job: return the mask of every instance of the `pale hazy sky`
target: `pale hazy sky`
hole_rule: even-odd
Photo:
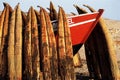
[[[5,2],[9,3],[12,7],[13,9],[18,2],[19,2],[21,7],[21,10],[27,12],[30,6],[32,6],[37,10],[39,10],[39,8],[37,8],[37,5],[39,5],[43,7],[44,8],[50,7],[49,6],[50,1],[52,1],[56,8],[57,9],[58,9],[58,5],[62,6],[64,9],[66,13],[74,12],[77,13],[77,12],[73,6],[73,4],[76,4],[81,7],[87,9],[83,6],[81,5],[85,4],[90,5],[92,7],[97,10],[101,8],[105,10],[102,16],[106,18],[117,20],[120,20],[120,0],[0,0],[0,11],[3,10],[3,4],[1,3]]]

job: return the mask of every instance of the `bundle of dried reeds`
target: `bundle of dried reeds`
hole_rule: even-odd
[[[52,80],[51,72],[52,73],[51,71],[50,58],[52,55],[50,52],[49,47],[48,34],[46,26],[47,27],[45,16],[43,7],[42,9],[41,7],[40,12],[40,19],[41,23],[40,21],[41,32],[41,36],[40,34],[41,38],[41,56],[42,60],[41,58],[42,62],[43,76],[44,79],[47,80],[47,79]]]
[[[50,3],[50,14],[44,9],[40,6],[40,12],[37,11],[33,9],[33,7],[30,8],[26,17],[26,13],[25,13],[20,10],[20,6],[19,4],[15,7],[14,11],[7,3],[4,3],[5,7],[0,16],[0,80],[32,80],[75,80],[74,65],[74,61],[78,61],[79,64],[79,55],[76,56],[78,57],[73,58],[73,50],[70,31],[65,12],[62,7],[59,7],[59,12],[56,11],[51,1]],[[86,58],[89,72],[91,76],[95,77],[95,79],[112,80],[116,80],[120,79],[120,73],[118,67],[116,58],[115,53],[112,42],[109,36],[108,30],[103,20],[104,19],[100,19],[99,23],[98,23],[86,42],[85,43]],[[88,12],[76,5],[74,5],[77,10],[79,14],[87,13]],[[53,30],[53,26],[51,20],[55,20],[58,22],[56,26],[56,31]],[[87,5],[83,5],[92,11],[93,13],[95,10],[89,6]]]
[[[1,79],[6,79],[7,77],[6,78],[7,74],[7,71],[8,67],[7,66],[9,65],[7,64],[8,62],[7,58],[8,60],[7,56],[8,42],[8,35],[9,25],[9,21],[11,13],[10,6],[6,3],[4,3],[4,7],[5,7],[2,13],[0,23],[0,74],[1,78],[0,76]]]
[[[74,80],[75,78],[74,73],[73,58],[72,48],[70,36],[70,32],[68,26],[66,16],[62,8],[60,6],[58,16],[58,42],[57,40],[58,44],[57,42],[58,46],[58,54],[59,58],[58,56],[59,61],[58,59],[59,63],[59,67],[61,79],[64,80],[64,79],[67,80]]]

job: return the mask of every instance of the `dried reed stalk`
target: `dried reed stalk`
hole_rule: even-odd
[[[69,28],[67,20],[66,15],[63,9],[62,10],[63,21],[64,31],[64,35],[65,45],[66,59],[66,80],[75,80],[74,66],[73,61],[73,56],[72,43],[71,39],[70,28]]]
[[[36,10],[34,10],[34,11],[36,15],[38,27],[39,30],[37,31],[41,30],[39,29],[40,25],[40,13]],[[38,33],[40,33],[39,31]]]
[[[15,11],[13,11],[11,16],[10,23],[9,35],[8,42],[8,55],[7,53],[8,57],[8,74],[9,80],[14,80],[16,75],[15,70],[15,68],[14,57],[15,59],[14,54],[14,43],[15,39],[14,38],[15,24]]]
[[[88,12],[84,9],[82,8],[81,8],[77,5],[73,5],[76,9],[79,14],[84,14]]]
[[[24,45],[23,47],[24,51],[23,49],[24,53],[23,51],[24,57],[24,70],[23,75],[25,80],[32,80],[32,61],[31,48],[31,10],[29,9],[27,16],[27,21],[24,32],[24,37],[23,35],[24,39],[24,41],[23,39],[24,43],[23,45]]]
[[[2,36],[3,28],[4,19],[5,17],[6,7],[5,7],[0,16],[0,47],[1,45]]]
[[[32,61],[32,65],[33,75],[33,79],[40,79],[40,74],[39,76],[40,70],[40,64],[39,51],[39,47],[38,34],[38,30],[37,19],[33,8],[31,6],[31,47]]]
[[[1,79],[6,79],[7,77],[6,78],[7,74],[7,68],[8,70],[7,66],[8,64],[6,63],[8,63],[7,59],[7,55],[8,43],[8,37],[9,23],[10,15],[11,13],[9,9],[10,6],[6,3],[4,3],[5,8],[5,12],[3,16],[5,17],[3,17],[4,19],[2,26],[3,25],[1,30],[3,31],[1,32],[0,33],[2,33],[1,39],[0,50],[0,73]]]
[[[15,8],[15,41],[14,45],[15,43],[14,50],[14,54],[15,58],[14,63],[15,61],[15,67],[16,79],[18,80],[22,80],[22,16],[20,8],[20,7],[19,3]]]
[[[63,20],[62,9],[60,6],[58,14],[58,39],[57,43],[58,47],[57,46],[58,50],[58,60],[59,66],[58,64],[59,69],[60,77],[61,75],[61,80],[65,80],[66,74],[66,58],[65,45],[65,40],[64,27]]]
[[[57,20],[58,19],[58,15],[56,10],[52,2],[50,2],[50,19],[53,20]]]
[[[40,38],[41,33],[40,26],[41,28],[40,23],[40,13],[36,10],[34,10],[37,18],[38,29],[38,33],[39,43],[40,46],[41,44],[41,36]],[[40,71],[39,76],[40,74],[40,79],[43,80],[43,74],[42,69],[41,65],[42,67],[42,62],[40,61],[42,61],[41,57],[41,53],[39,54],[40,62],[39,60],[40,64]],[[39,45],[39,51],[39,53],[41,49]]]
[[[50,18],[47,12],[44,10],[44,13],[46,21],[46,26],[48,37],[49,47],[49,51],[50,57],[49,55],[50,61],[51,71],[52,73],[51,72],[52,78],[52,80],[58,80],[58,57],[57,53],[56,42],[54,33],[52,24],[51,23]]]
[[[40,48],[41,46],[41,53],[40,51],[41,55],[42,65],[43,75],[43,79],[46,80],[52,80],[51,72],[52,74],[51,70],[50,61],[50,57],[49,44],[47,30],[46,28],[47,24],[46,26],[46,21],[44,11],[41,7],[40,12],[40,25],[41,31],[40,29],[41,35],[40,34],[41,40],[39,41],[41,41],[40,45],[41,43]]]

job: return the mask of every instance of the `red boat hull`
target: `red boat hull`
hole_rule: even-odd
[[[73,46],[76,45],[85,43],[85,42],[92,31],[96,25],[99,19],[103,12],[103,9],[101,9],[97,12],[84,14],[83,15],[75,16],[68,17],[68,21],[71,33],[71,37]]]

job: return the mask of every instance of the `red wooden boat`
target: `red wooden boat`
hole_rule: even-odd
[[[68,20],[69,25],[70,29],[72,42],[73,48],[73,52],[75,53],[79,50],[82,45],[83,44],[84,44],[87,39],[92,31],[95,27],[97,23],[98,22],[100,17],[102,14],[104,10],[103,9],[99,9],[98,12],[88,13],[79,15],[71,16],[70,16],[67,18]],[[54,31],[58,28],[55,28],[56,26],[55,27],[53,23]],[[58,22],[55,20],[56,21],[51,21],[54,23]]]
[[[97,12],[90,13],[74,16],[72,16],[68,17],[68,21],[71,33],[72,43],[74,45],[85,43],[85,42],[92,31],[96,25],[96,24],[98,21],[103,12],[103,9],[101,9]]]

